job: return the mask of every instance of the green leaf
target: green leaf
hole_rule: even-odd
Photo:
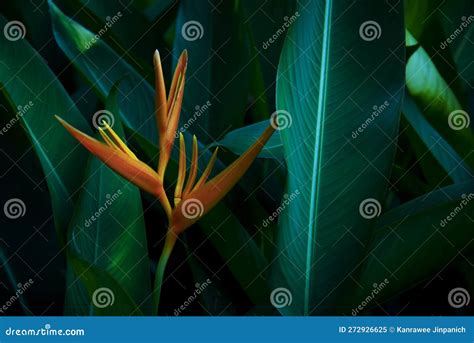
[[[471,0],[459,0],[455,3],[438,0],[406,1],[406,24],[407,28],[426,50],[442,75],[463,105],[467,94],[464,94],[472,87],[474,66],[471,62],[474,49],[473,39],[474,35],[474,19]]]
[[[68,251],[67,261],[70,269],[67,275],[78,275],[67,287],[66,310],[66,315],[98,315],[102,316],[123,315],[139,315],[143,316],[144,314],[130,296],[116,280],[105,270],[98,268],[96,264],[90,263],[82,259],[72,252]],[[90,308],[88,312],[85,312],[86,308]],[[99,305],[95,305],[93,299],[97,299],[94,301]]]
[[[428,122],[423,116],[409,94],[406,94],[404,100],[402,109],[405,117],[426,146],[429,151],[440,164],[455,183],[458,183],[470,180],[473,178],[471,170],[454,150],[439,134]]]
[[[130,315],[134,311],[147,314],[151,314],[151,287],[150,270],[144,219],[139,189],[120,176],[92,155],[88,166],[83,187],[69,231],[70,249],[77,258],[100,271],[83,279],[82,283],[76,281],[82,274],[73,264],[74,274],[68,272],[67,314],[72,315],[102,314],[111,315]],[[114,306],[103,308],[95,306],[91,299],[83,294],[85,284],[85,289],[90,291],[90,285],[110,288],[112,293],[127,294],[127,298],[116,297]],[[113,113],[118,111],[116,104],[118,89],[114,88],[107,105],[107,109]],[[100,285],[103,278],[112,280],[117,285],[112,288]],[[116,119],[113,129],[123,138],[123,132],[120,122]],[[130,303],[129,299],[133,300],[133,304],[139,304],[130,312],[130,306],[124,306],[122,302]],[[75,263],[69,259],[69,263]]]
[[[53,2],[49,1],[55,37],[59,45],[66,55],[91,83],[93,83],[104,100],[107,97],[115,83],[122,81],[119,88],[120,96],[119,106],[124,124],[138,131],[145,137],[153,142],[157,141],[157,136],[154,112],[153,91],[140,75],[132,68],[102,40],[95,40],[94,34],[66,16]],[[146,97],[147,101],[143,101],[143,93],[151,95]],[[150,51],[150,64],[152,60]]]
[[[241,17],[241,2],[236,0],[221,1],[215,0],[206,1],[202,3],[191,0],[185,0],[180,2],[176,24],[176,29],[173,53],[176,62],[178,57],[183,50],[188,49],[189,59],[181,125],[192,122],[188,130],[200,137],[201,141],[208,142],[219,138],[230,129],[235,129],[243,125],[249,92],[250,50],[246,26]],[[203,114],[198,109],[208,102],[212,104]]]
[[[377,1],[354,2],[349,8],[347,2],[307,0],[299,3],[301,16],[293,25],[286,39],[280,61],[277,84],[277,107],[283,119],[292,118],[292,125],[280,126],[284,152],[288,168],[287,194],[300,193],[286,208],[279,220],[278,258],[275,270],[276,286],[289,288],[293,298],[291,305],[280,310],[285,314],[312,314],[339,313],[343,296],[348,291],[340,284],[362,257],[374,220],[363,218],[358,207],[369,198],[382,204],[387,190],[387,179],[394,157],[404,79],[404,55],[405,51],[403,19],[400,3],[394,11],[385,2]],[[368,25],[372,28],[373,38],[363,27]]]
[[[59,115],[76,127],[86,133],[90,132],[90,128],[77,109],[62,86],[39,55],[25,40],[11,41],[6,39],[4,34],[0,36],[0,89],[5,95],[13,108],[17,108],[21,114],[14,119],[21,122],[25,129],[40,160],[51,197],[55,223],[58,233],[60,242],[64,242],[68,223],[73,210],[74,194],[80,186],[83,172],[76,167],[85,163],[87,156],[86,150],[76,149],[77,143],[53,117]],[[7,24],[4,18],[0,16],[0,26]]]
[[[270,124],[268,120],[266,120],[234,130],[226,134],[222,139],[217,142],[210,144],[208,147],[221,146],[229,150],[238,155],[243,154],[251,145],[255,143],[258,138],[268,126]],[[276,131],[269,140],[262,150],[258,157],[262,158],[283,159],[283,147],[280,136],[279,131]]]
[[[474,157],[471,153],[474,146],[474,139],[470,127],[463,126],[463,116],[455,113],[464,109],[458,99],[450,87],[440,74],[436,67],[425,50],[420,46],[417,51],[411,56],[407,63],[406,70],[406,82],[407,88],[425,117],[428,121],[457,152],[466,162],[471,168],[474,166]],[[407,39],[409,43],[413,44],[417,43],[416,39],[407,31]],[[462,121],[457,122],[458,118]]]
[[[16,280],[15,274],[10,266],[9,261],[5,255],[2,249],[0,247],[0,267],[1,265],[0,271],[1,271],[0,275],[5,274],[2,280],[6,280],[7,284],[8,282],[14,291],[17,289],[19,284],[22,285]],[[18,294],[18,300],[20,305],[25,315],[32,313],[28,306],[27,301],[25,298],[24,294]],[[3,287],[7,286],[2,282],[4,281],[0,281],[0,285]]]
[[[471,241],[467,238],[472,236],[472,215],[474,208],[474,181],[471,181],[446,187],[415,199],[385,214],[379,219],[370,244],[367,248],[367,254],[356,281],[360,288],[356,286],[357,293],[353,300],[353,309],[373,291],[373,284],[378,284],[387,278],[389,282],[387,286],[377,294],[376,301],[380,302],[413,286],[425,279],[432,279],[434,274],[442,270],[458,256],[470,247]]]

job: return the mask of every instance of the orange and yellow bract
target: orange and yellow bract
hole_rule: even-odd
[[[160,55],[156,50],[154,57],[156,96],[155,94],[155,109],[157,127],[159,135],[159,161],[156,171],[146,164],[138,159],[111,127],[106,124],[99,131],[105,143],[99,141],[79,131],[59,117],[59,121],[75,139],[110,168],[141,189],[155,196],[160,202],[168,218],[168,229],[164,247],[159,261],[155,278],[154,292],[153,296],[156,311],[158,307],[162,280],[167,262],[179,234],[188,228],[208,212],[223,198],[245,173],[275,130],[271,124],[251,147],[230,165],[213,178],[208,181],[217,156],[217,147],[207,166],[196,183],[198,171],[198,141],[194,135],[191,163],[186,184],[186,154],[184,138],[181,132],[179,138],[180,143],[179,170],[174,194],[172,207],[164,187],[164,177],[176,136],[184,93],[185,78],[188,56],[186,49],[180,56],[173,78],[168,95],[166,93]],[[197,216],[187,216],[182,206],[188,200],[197,201],[202,207],[202,212]]]

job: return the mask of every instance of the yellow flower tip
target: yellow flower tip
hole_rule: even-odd
[[[181,200],[182,192],[183,187],[186,174],[186,153],[184,137],[182,133],[180,133],[179,138],[180,144],[179,157],[179,161],[178,176],[175,189],[174,200],[175,206],[177,206]]]
[[[181,200],[177,207],[173,210],[172,217],[172,222],[175,232],[180,233],[197,221],[217,204],[243,176],[273,133],[275,131],[273,127],[269,126],[249,149],[236,160],[211,180],[207,182],[205,182],[211,171],[217,154],[217,148],[201,178],[191,192],[183,195]],[[191,215],[188,206],[191,202],[195,208],[198,204],[201,210],[198,216]]]
[[[196,175],[197,177],[198,161],[198,142],[196,137],[194,134],[193,139],[192,160],[188,178],[183,194],[184,196],[190,192],[192,188],[195,183]]]
[[[155,104],[156,118],[157,126],[160,137],[164,135],[166,131],[167,118],[168,108],[164,78],[162,68],[160,54],[156,49],[153,57],[155,73]]]

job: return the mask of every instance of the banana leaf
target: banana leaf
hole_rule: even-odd
[[[347,1],[317,1],[307,0],[299,3],[301,16],[292,26],[286,39],[278,68],[277,93],[277,110],[286,112],[286,126],[280,126],[285,158],[288,165],[287,194],[300,193],[287,207],[279,218],[279,233],[277,257],[274,270],[275,286],[287,288],[292,295],[292,303],[280,309],[283,314],[294,315],[328,314],[341,313],[343,295],[348,291],[341,283],[362,257],[377,215],[387,191],[388,181],[385,176],[390,172],[394,156],[404,84],[404,59],[405,51],[402,3],[391,11],[386,3],[378,1],[351,2]],[[370,215],[364,211],[366,202],[378,208]]]

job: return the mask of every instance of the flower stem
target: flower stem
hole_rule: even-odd
[[[158,262],[153,289],[153,306],[154,314],[157,315],[159,306],[161,290],[165,271],[167,263],[176,242],[177,236],[172,230],[168,230],[166,237],[165,244]]]

